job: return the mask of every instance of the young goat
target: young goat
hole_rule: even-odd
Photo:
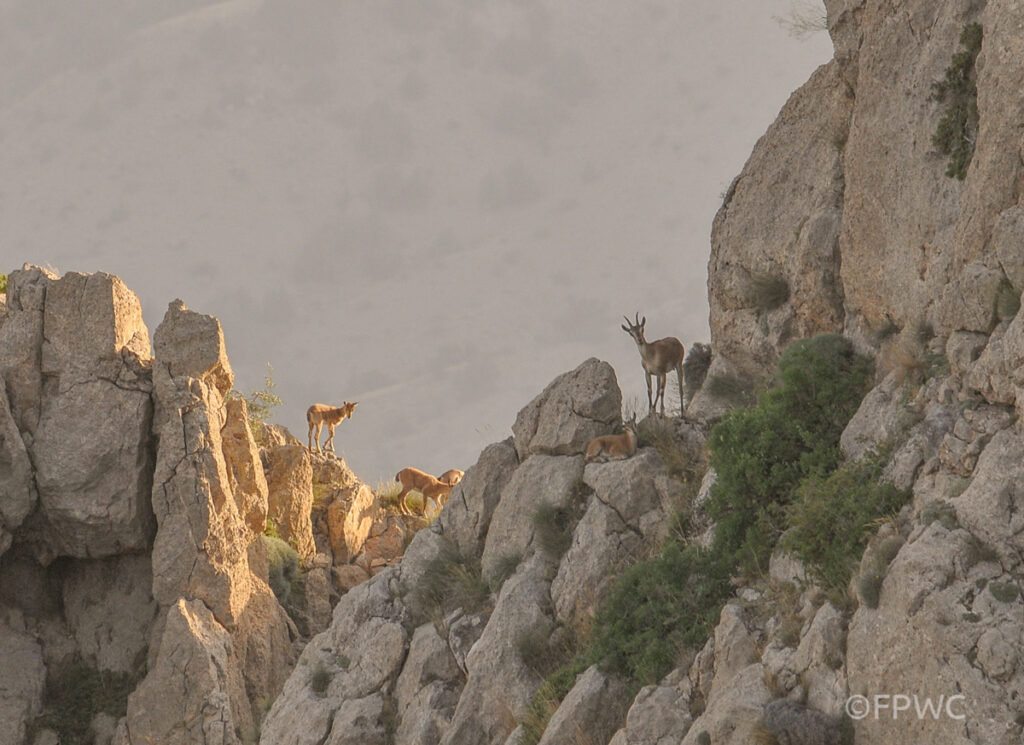
[[[619,435],[606,435],[597,437],[590,441],[586,449],[585,458],[586,463],[626,459],[635,454],[637,449],[636,421],[634,417],[625,427],[624,433]]]
[[[451,484],[443,482],[432,475],[415,468],[409,467],[403,469],[396,474],[395,481],[401,483],[403,488],[396,498],[402,512],[406,514],[414,514],[406,500],[409,491],[418,491],[423,495],[424,501],[423,506],[425,511],[426,499],[433,499],[440,507],[445,504],[452,488]]]
[[[307,422],[309,426],[308,437],[309,452],[313,452],[313,444],[316,443],[316,452],[321,452],[319,440],[323,425],[327,425],[328,439],[324,442],[323,449],[334,452],[333,443],[335,427],[343,420],[351,417],[358,403],[346,401],[342,407],[334,407],[323,404],[313,404],[307,411]],[[314,439],[314,427],[317,434]]]

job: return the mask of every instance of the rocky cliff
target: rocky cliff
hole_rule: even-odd
[[[136,297],[116,276],[72,273],[59,277],[29,265],[12,273],[0,306],[0,684],[0,743],[39,741],[148,743],[234,742],[255,739],[266,707],[278,695],[304,641],[327,626],[339,594],[383,567],[388,553],[372,543],[389,529],[398,531],[398,555],[405,531],[381,514],[371,490],[333,456],[312,456],[281,428],[261,427],[262,444],[254,442],[244,399],[231,396],[233,376],[219,322],[173,302],[151,341]],[[296,576],[272,592],[271,561],[263,535],[270,519],[287,551],[296,550]]]

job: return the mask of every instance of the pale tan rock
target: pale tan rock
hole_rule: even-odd
[[[600,672],[596,666],[592,666],[579,675],[574,686],[551,717],[538,745],[559,745],[572,742],[607,742],[623,722],[629,703],[626,684],[618,679]]]
[[[236,667],[231,664],[232,643],[229,635],[200,600],[180,599],[169,609],[155,664],[141,684],[129,697],[124,733],[132,745],[158,741],[165,745],[233,745],[239,741],[234,728],[243,729],[252,725],[251,715],[239,721],[230,703],[245,691]]]
[[[568,455],[582,453],[591,439],[599,435],[610,434],[621,419],[621,394],[611,365],[591,357],[575,369],[556,378],[529,404],[520,411],[513,426],[515,448],[521,461],[531,454]]]
[[[312,485],[312,470],[307,450],[301,446],[287,445],[276,448],[269,453],[269,465],[266,474],[269,496],[268,519],[273,521],[282,539],[290,543],[303,559],[313,556],[316,552],[312,531],[311,513],[313,500]]]
[[[579,496],[583,475],[583,457],[578,455],[564,456],[537,454],[529,458],[517,468],[503,491],[491,519],[481,560],[484,576],[490,576],[496,564],[504,557],[510,555],[524,557],[533,540],[534,532],[532,517],[543,504],[556,508],[569,508]]]
[[[339,594],[344,594],[354,587],[370,578],[369,573],[364,569],[354,564],[344,564],[342,565],[333,567],[332,572],[333,585]]]
[[[8,278],[7,313],[0,331],[0,378],[4,379],[12,415],[19,429],[30,436],[34,435],[38,421],[42,394],[42,376],[40,365],[43,337],[43,319],[46,291],[50,280],[57,278],[50,271],[26,264],[21,270],[11,272]]]
[[[438,519],[443,528],[445,535],[459,547],[460,551],[467,555],[479,555],[495,509],[500,499],[501,494],[519,463],[513,442],[511,438],[504,441],[488,445],[481,453],[476,464],[467,471],[463,479],[454,487],[447,504]]]
[[[326,511],[326,517],[331,550],[336,564],[348,562],[361,552],[375,522],[380,516],[379,505],[371,489],[364,483],[358,481],[355,485],[335,491]],[[371,559],[367,555],[366,563]]]
[[[171,378],[195,378],[218,391],[221,397],[225,397],[232,388],[234,377],[227,355],[223,332],[219,322],[215,317],[190,311],[181,300],[174,300],[169,306],[162,325],[164,330],[154,337],[155,354],[159,362]]]
[[[249,529],[256,535],[262,534],[265,528],[268,509],[268,488],[258,448],[248,425],[247,407],[244,398],[232,398],[226,402],[226,422],[221,431],[222,446],[229,483],[239,512]]]
[[[395,686],[395,697],[399,723],[395,738],[395,745],[436,745],[450,723],[461,690],[462,674],[445,640],[441,638],[433,624],[428,623],[416,628],[410,643],[409,653]]]

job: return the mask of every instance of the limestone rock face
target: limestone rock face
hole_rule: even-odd
[[[569,508],[577,498],[583,474],[583,458],[579,456],[556,456],[539,454],[529,458],[515,471],[502,493],[491,520],[483,552],[482,563],[485,576],[490,574],[494,566],[502,557],[512,555],[523,556],[534,536],[533,516],[543,504],[558,508]]]
[[[3,324],[0,328],[0,376],[4,381],[13,418],[20,430],[29,435],[29,446],[38,424],[42,393],[42,381],[41,362],[45,300],[48,284],[57,277],[46,270],[26,264],[22,270],[12,272],[8,277],[7,310]]]
[[[268,519],[273,520],[283,540],[292,543],[302,559],[310,557],[316,552],[310,516],[313,502],[312,479],[312,469],[306,447],[293,445],[284,445],[273,449],[268,456],[267,482],[269,493]]]
[[[0,384],[0,556],[11,546],[14,532],[24,521],[36,505],[38,496],[33,475],[32,465],[28,453],[13,417],[4,387]]]
[[[235,733],[236,721],[231,708],[231,700],[239,695],[243,685],[231,661],[231,638],[201,601],[180,599],[169,610],[154,668],[143,682],[129,697],[128,712],[120,735],[122,743],[146,742],[146,737],[168,745],[232,745],[240,741]]]
[[[25,742],[26,726],[39,713],[45,681],[45,671],[42,654],[38,642],[22,628],[15,628],[0,620],[0,655],[5,673],[0,676],[0,720],[5,724],[0,729],[0,745],[21,745]]]
[[[475,555],[480,553],[495,510],[501,498],[501,494],[519,463],[518,457],[511,438],[489,445],[482,451],[476,464],[467,471],[463,479],[453,489],[448,502],[439,519],[446,536],[455,543],[464,554]]]
[[[190,311],[179,301],[172,303],[155,335],[156,359],[154,377],[159,441],[152,500],[159,527],[153,547],[154,598],[167,608],[181,597],[201,599],[224,626],[233,627],[246,606],[252,586],[246,554],[252,535],[233,495],[224,456],[221,432],[227,420],[223,394],[232,386],[223,339],[217,320]],[[185,345],[193,345],[197,351],[190,351]]]
[[[62,592],[65,619],[83,657],[94,662],[99,669],[128,673],[134,672],[145,657],[158,609],[152,597],[152,571],[149,558],[146,554],[128,554],[115,557],[72,564],[64,580]]]
[[[515,447],[521,461],[533,453],[562,455],[582,453],[591,439],[597,436],[611,433],[621,418],[621,395],[613,368],[607,363],[591,358],[575,369],[556,378],[547,388],[519,413],[513,426]]]
[[[552,716],[538,745],[555,745],[576,741],[606,742],[616,731],[626,711],[628,705],[626,684],[599,671],[596,666],[592,666],[579,676],[575,685]]]
[[[153,464],[151,433],[152,410],[151,349],[138,298],[116,277],[110,275],[69,273],[58,279],[47,278],[43,314],[44,338],[40,346],[39,367],[43,382],[30,450],[35,468],[41,506],[32,541],[44,564],[58,555],[97,557],[149,547],[154,525],[149,501]]]
[[[239,512],[243,517],[248,528],[255,535],[261,535],[265,529],[268,509],[268,488],[257,445],[249,428],[246,401],[241,398],[232,398],[226,402],[226,421],[221,433],[222,444],[229,484]]]

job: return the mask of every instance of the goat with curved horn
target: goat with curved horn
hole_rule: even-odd
[[[680,395],[680,402],[684,401],[683,384],[683,362],[685,355],[685,347],[676,337],[668,337],[647,343],[644,334],[646,317],[641,318],[638,312],[632,322],[625,316],[626,325],[620,327],[629,334],[637,344],[646,378],[650,414],[654,412],[660,397],[661,403],[661,416],[665,413],[664,397],[667,374],[674,369],[677,373]],[[657,376],[657,391],[652,400],[652,376]]]

